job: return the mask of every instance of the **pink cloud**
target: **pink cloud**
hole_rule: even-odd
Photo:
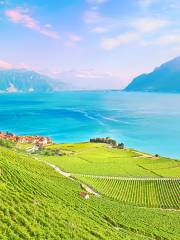
[[[13,67],[12,64],[7,62],[3,60],[0,60],[0,68],[7,69],[11,69]]]
[[[35,19],[31,17],[28,13],[28,9],[16,8],[18,9],[11,9],[6,11],[5,14],[9,19],[10,21],[14,23],[23,25],[23,26],[33,30],[51,38],[55,39],[59,39],[60,37],[58,33],[58,32],[50,30],[49,27],[45,26],[41,26],[39,22]]]
[[[74,33],[70,32],[65,32],[65,35],[66,39],[64,40],[64,44],[65,46],[74,47],[80,42],[82,41],[82,37]]]
[[[80,36],[71,32],[68,32],[66,33],[70,41],[75,42],[80,42],[82,39]]]

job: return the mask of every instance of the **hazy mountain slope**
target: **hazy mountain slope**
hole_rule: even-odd
[[[134,91],[155,92],[165,92],[180,93],[180,57],[178,57],[164,64],[157,68],[152,72],[148,74],[143,74],[135,78],[125,89],[125,91]]]
[[[0,92],[7,92],[11,93],[14,92],[47,92],[58,91],[62,90],[66,88],[65,84],[59,81],[32,71],[24,70],[18,70],[14,69],[16,70],[0,70]]]

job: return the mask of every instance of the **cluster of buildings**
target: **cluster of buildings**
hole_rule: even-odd
[[[123,143],[119,143],[115,140],[111,138],[107,137],[105,138],[96,138],[90,139],[90,142],[101,143],[105,143],[111,145],[113,147],[115,147],[123,149],[124,148],[124,144]]]
[[[6,133],[0,132],[0,139],[5,139],[10,140],[15,142],[26,143],[32,143],[36,145],[42,146],[44,145],[51,144],[52,142],[51,138],[47,137],[39,136],[18,136],[11,133],[7,132]]]

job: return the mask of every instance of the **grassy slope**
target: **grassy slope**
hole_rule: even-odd
[[[173,211],[167,211],[137,208],[120,204],[121,203],[104,198],[91,197],[89,201],[85,201],[79,197],[80,188],[78,184],[62,177],[47,165],[43,163],[33,159],[11,151],[4,148],[0,148],[0,222],[0,239],[63,239],[151,239],[170,239],[175,240],[180,238],[180,230],[176,227],[180,224],[178,213]]]
[[[58,166],[63,169],[72,173],[89,174],[96,175],[119,176],[132,176],[157,177],[161,176],[166,177],[180,177],[180,161],[170,159],[166,158],[148,158],[146,157],[137,158],[135,157],[144,155],[140,153],[131,149],[127,149],[123,150],[110,148],[106,145],[102,144],[90,143],[80,143],[78,144],[66,144],[54,145],[50,148],[59,148],[63,151],[68,151],[69,155],[61,157],[48,157],[48,161],[50,161]]]
[[[68,155],[61,157],[49,157],[45,159],[52,162],[56,165],[74,174],[79,179],[92,187],[100,193],[106,196],[132,205],[139,206],[174,209],[180,209],[179,197],[180,185],[180,180],[173,181],[169,180],[169,181],[152,180],[146,181],[128,180],[128,181],[113,179],[105,179],[99,178],[93,175],[121,176],[146,177],[176,177],[180,176],[180,162],[178,161],[160,157],[155,158],[154,156],[138,152],[132,149],[126,149],[122,150],[108,147],[108,145],[92,143],[81,143],[77,144],[72,144],[54,145],[49,148],[60,148],[62,152],[65,151]],[[78,174],[91,174],[88,176],[82,176]]]
[[[180,210],[180,203],[179,199],[180,187],[180,180],[148,180],[144,181],[140,180],[123,180],[117,179],[101,178],[86,176],[81,176],[77,175],[78,179],[87,184],[100,193],[111,198],[118,200],[127,204],[138,206],[149,207],[153,208],[176,209]]]

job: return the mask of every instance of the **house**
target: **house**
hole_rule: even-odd
[[[26,152],[33,153],[34,153],[38,151],[39,150],[39,146],[38,145],[34,145],[33,147],[25,149],[28,151]]]
[[[80,192],[80,195],[83,199],[88,200],[90,197],[88,193],[86,192]]]

